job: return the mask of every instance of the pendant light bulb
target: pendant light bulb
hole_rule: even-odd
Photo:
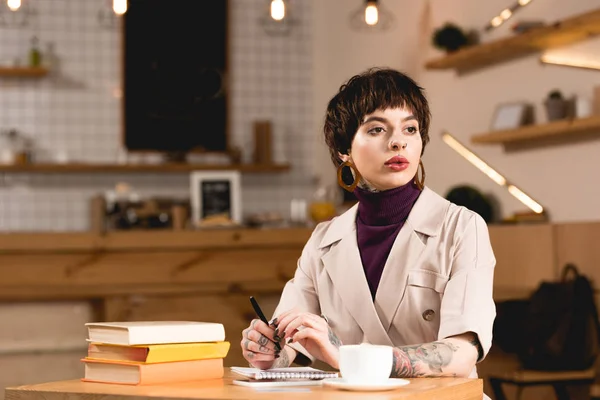
[[[128,0],[113,0],[113,10],[115,14],[121,16],[125,14],[128,8],[127,1]]]
[[[10,10],[14,12],[16,12],[21,6],[21,0],[7,0],[7,5]]]
[[[369,1],[365,9],[365,21],[368,25],[373,26],[377,24],[379,20],[379,11],[376,2],[372,1]]]
[[[279,21],[283,20],[285,16],[285,3],[281,0],[273,0],[271,1],[270,10],[271,18],[274,20]]]

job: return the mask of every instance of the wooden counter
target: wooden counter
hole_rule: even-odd
[[[5,394],[5,400],[138,400],[151,398],[170,399],[203,399],[207,400],[228,399],[307,399],[340,400],[353,399],[386,400],[398,399],[407,400],[423,400],[427,399],[446,400],[481,400],[483,395],[481,379],[451,378],[422,378],[410,379],[411,384],[392,391],[380,392],[352,392],[313,386],[271,388],[271,392],[232,385],[232,377],[229,372],[224,379],[176,384],[149,386],[134,386],[87,383],[75,380],[7,388]]]
[[[223,229],[195,231],[143,231],[111,232],[104,235],[89,233],[58,233],[0,234],[0,300],[17,300],[83,298],[94,298],[118,295],[184,293],[221,293],[247,291],[272,292],[281,290],[285,282],[292,277],[303,247],[312,232],[308,229],[253,230],[249,229]]]

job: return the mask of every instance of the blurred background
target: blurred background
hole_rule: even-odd
[[[0,387],[81,377],[86,348],[84,322],[99,320],[183,319],[224,321],[232,348],[229,366],[243,362],[237,350],[241,331],[253,317],[247,296],[255,293],[270,314],[314,225],[340,213],[353,204],[353,197],[341,189],[320,132],[327,103],[347,79],[371,67],[391,67],[405,72],[425,88],[433,116],[424,160],[427,186],[452,201],[480,213],[489,224],[498,263],[496,281],[498,300],[528,295],[543,279],[556,279],[564,262],[577,262],[582,271],[593,275],[600,260],[592,240],[599,234],[600,81],[600,11],[597,0],[560,1],[556,0],[379,0],[0,0],[0,322]]]

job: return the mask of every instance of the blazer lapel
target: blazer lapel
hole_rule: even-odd
[[[409,270],[419,268],[421,258],[426,247],[428,237],[437,235],[443,223],[447,209],[450,203],[429,189],[425,187],[410,213],[407,220],[398,235],[393,245],[385,265],[379,286],[377,291],[374,305],[379,318],[386,332],[390,329],[394,317],[406,291]]]
[[[323,264],[332,281],[334,288],[340,296],[346,308],[361,328],[369,342],[378,344],[393,345],[376,312],[364,272],[357,243],[355,220],[356,216],[356,206],[333,221],[321,243],[321,247],[332,246],[322,257]]]

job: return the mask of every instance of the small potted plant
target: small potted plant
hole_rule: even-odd
[[[546,109],[548,121],[554,121],[563,119],[567,118],[569,111],[569,102],[563,97],[562,93],[558,90],[552,90],[549,94],[547,98],[544,103]]]
[[[432,42],[435,47],[444,50],[449,53],[459,50],[462,47],[472,44],[476,39],[472,37],[457,25],[449,22],[437,29],[436,29],[433,35]]]

